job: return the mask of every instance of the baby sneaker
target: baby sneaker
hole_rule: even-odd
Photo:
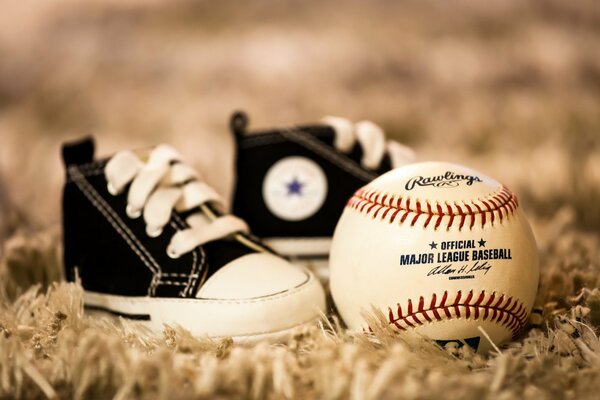
[[[250,233],[244,220],[222,212],[220,198],[179,155],[173,148],[165,145],[142,151],[123,151],[110,158],[95,160],[92,138],[63,145],[63,159],[67,170],[63,196],[64,258],[67,279],[73,281],[78,275],[83,287],[86,310],[102,311],[127,318],[143,321],[153,329],[161,331],[164,324],[180,325],[196,336],[231,337],[236,341],[281,340],[294,328],[319,318],[325,304],[323,288],[310,271],[293,265],[274,254]]]
[[[237,177],[233,199],[233,213],[246,220],[253,232],[275,250],[295,262],[309,266],[326,282],[328,274],[327,263],[332,235],[346,203],[356,190],[388,170],[410,163],[415,159],[412,149],[393,141],[387,141],[381,128],[369,121],[354,123],[340,117],[325,117],[317,124],[247,132],[248,118],[243,112],[237,112],[232,116],[230,124],[237,143]]]

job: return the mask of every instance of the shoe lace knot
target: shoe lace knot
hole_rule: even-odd
[[[176,258],[208,242],[220,239],[239,232],[249,232],[245,222],[235,216],[216,213],[207,204],[222,207],[222,200],[218,193],[203,181],[198,173],[191,167],[183,162],[179,153],[168,145],[159,145],[146,154],[142,155],[129,151],[123,151],[116,154],[109,160],[105,168],[108,190],[112,195],[118,195],[127,190],[127,200],[126,213],[131,218],[143,217],[148,237],[157,237],[161,235],[165,226],[170,223],[177,231],[171,238],[166,252],[171,258]],[[173,212],[185,212],[196,209],[186,219],[187,226],[171,221]]]

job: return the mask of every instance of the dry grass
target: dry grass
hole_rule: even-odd
[[[60,0],[32,6],[18,2],[4,5],[0,18],[0,242],[2,303],[0,313],[0,398],[37,398],[56,392],[60,397],[99,398],[283,398],[287,397],[344,398],[516,398],[595,398],[600,388],[600,351],[596,334],[600,324],[600,159],[600,10],[594,0],[407,2],[244,2],[113,2]],[[470,165],[506,183],[517,193],[533,224],[542,257],[542,282],[538,303],[544,310],[541,326],[500,354],[484,358],[451,349],[441,350],[428,343],[407,344],[383,328],[372,341],[329,327],[306,330],[285,346],[244,348],[191,338],[182,330],[165,329],[164,337],[155,337],[121,321],[89,319],[81,314],[80,289],[67,284],[50,285],[60,277],[59,201],[63,173],[58,158],[60,141],[91,131],[97,133],[101,153],[161,142],[171,142],[204,172],[205,178],[227,196],[232,185],[230,136],[225,133],[228,114],[235,108],[248,109],[254,125],[267,126],[315,120],[326,114],[370,119],[384,126],[389,135],[415,147],[423,159],[443,159]],[[40,282],[45,289],[27,289]]]
[[[543,303],[543,314],[520,340],[511,344],[501,352],[481,357],[464,348],[447,347],[443,350],[428,342],[405,341],[389,328],[383,315],[373,315],[370,325],[375,327],[374,337],[344,332],[333,315],[319,325],[299,330],[288,343],[280,345],[259,344],[253,347],[239,347],[226,340],[217,342],[192,336],[180,327],[165,327],[162,336],[145,331],[143,327],[123,320],[91,318],[83,314],[81,288],[75,284],[51,283],[59,272],[56,250],[56,231],[26,237],[20,236],[10,239],[2,267],[2,280],[8,289],[0,297],[0,397],[37,398],[56,396],[60,398],[176,399],[201,398],[342,398],[365,399],[390,398],[422,399],[442,397],[472,399],[487,398],[510,399],[595,398],[600,387],[600,344],[596,332],[600,324],[600,290],[579,289],[598,286],[599,237],[572,233],[568,217],[562,214],[545,227],[550,236],[540,240],[545,256],[539,303]],[[33,286],[14,300],[16,292],[36,281],[48,287]]]

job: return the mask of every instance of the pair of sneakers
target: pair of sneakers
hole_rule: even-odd
[[[123,151],[109,158],[95,159],[93,138],[63,144],[62,154],[66,169],[66,181],[63,193],[63,225],[65,272],[68,280],[81,279],[86,310],[103,312],[145,322],[152,329],[161,331],[164,324],[180,325],[196,336],[231,337],[238,342],[283,339],[295,328],[319,319],[325,308],[324,289],[315,273],[301,264],[310,265],[326,280],[326,263],[333,231],[347,201],[356,190],[387,170],[411,162],[414,154],[409,149],[395,142],[387,142],[381,129],[369,122],[352,123],[342,118],[326,117],[318,124],[248,133],[246,114],[236,112],[230,120],[237,146],[236,179],[232,215],[223,210],[221,198],[170,146],[164,145],[137,151]]]

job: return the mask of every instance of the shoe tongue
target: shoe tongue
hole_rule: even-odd
[[[207,228],[214,219],[213,219],[199,207],[198,207],[195,212],[185,218],[186,222],[191,226],[198,229],[202,229]]]
[[[226,214],[220,210],[218,206],[211,202],[209,202],[199,206],[193,208],[189,210],[178,212],[179,216],[185,220],[192,218],[199,224],[196,226],[201,226],[209,224],[217,218]]]

